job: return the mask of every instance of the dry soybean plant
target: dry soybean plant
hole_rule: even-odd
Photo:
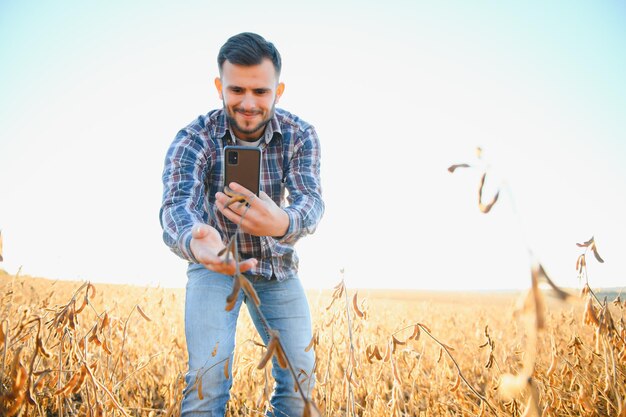
[[[7,417],[22,415],[72,415],[101,416],[115,414],[129,416],[128,411],[121,405],[122,399],[129,401],[130,393],[125,391],[125,381],[143,369],[147,364],[130,363],[127,348],[131,315],[135,310],[146,322],[151,320],[137,304],[133,307],[125,320],[112,316],[106,311],[98,312],[91,301],[96,295],[95,286],[87,282],[78,288],[65,304],[53,305],[49,302],[53,294],[39,301],[39,305],[19,306],[13,303],[16,275],[9,290],[3,294],[1,315],[0,344],[2,351],[2,362],[0,370],[0,414]]]
[[[370,308],[364,299],[359,300],[357,290],[350,296],[343,277],[334,288],[320,325],[324,330],[317,329],[311,343],[316,351],[316,372],[320,375],[318,399],[327,415],[356,416],[387,416],[396,417],[417,415],[437,406],[438,401],[429,391],[430,385],[427,381],[435,375],[436,380],[433,385],[442,386],[450,393],[463,399],[461,386],[465,386],[476,401],[476,408],[482,414],[489,411],[498,416],[497,410],[480,390],[473,385],[463,372],[463,367],[453,355],[454,348],[436,338],[428,326],[419,322],[397,327],[398,317],[392,318],[395,330],[388,334],[387,326],[381,327],[380,322],[370,324]],[[438,350],[438,358],[427,364],[423,360],[426,347],[425,339],[434,343]],[[451,383],[447,386],[441,379],[451,378]],[[390,325],[388,317],[382,321]]]
[[[521,369],[516,374],[504,373],[497,388],[504,399],[512,401],[524,394],[528,399],[522,416],[542,416],[559,415],[564,402],[554,383],[553,376],[558,366],[563,365],[562,377],[570,379],[569,391],[577,388],[572,411],[584,415],[606,415],[626,417],[626,410],[624,403],[626,396],[626,333],[623,314],[617,325],[611,313],[607,300],[600,301],[589,285],[587,271],[587,255],[590,250],[599,263],[605,262],[599,255],[594,237],[583,243],[577,243],[578,247],[585,248],[584,253],[579,256],[576,263],[579,278],[586,280],[581,295],[585,300],[583,319],[584,324],[595,328],[595,345],[587,359],[589,366],[598,357],[604,362],[604,385],[601,389],[597,384],[584,375],[581,354],[584,344],[576,335],[568,345],[576,361],[573,366],[564,360],[564,365],[559,363],[559,356],[553,340],[551,362],[544,378],[536,370],[539,332],[545,329],[546,301],[540,286],[546,284],[550,289],[550,294],[561,300],[575,302],[574,297],[554,284],[527,244],[527,248],[531,258],[531,286],[527,293],[521,298],[516,311],[524,317],[526,326],[526,338],[525,355]],[[488,169],[483,167],[478,190],[478,206],[481,212],[488,213],[498,200],[500,188],[488,203],[483,203],[483,191]],[[447,170],[452,174],[459,168],[479,168],[469,164],[463,163],[450,166]],[[482,150],[478,147],[476,154],[479,160],[482,158]],[[621,301],[618,297],[613,303],[623,309]],[[543,386],[544,394],[540,393],[539,382]],[[492,342],[485,329],[489,345]]]
[[[258,316],[270,335],[270,339],[267,344],[265,353],[258,364],[257,369],[264,369],[272,357],[276,357],[278,365],[284,369],[288,368],[294,381],[294,389],[300,394],[305,405],[302,417],[313,417],[322,416],[316,404],[306,396],[298,376],[303,375],[307,380],[308,376],[306,370],[299,370],[298,374],[285,351],[278,332],[270,327],[260,308],[260,300],[253,286],[246,276],[240,272],[240,257],[237,237],[241,229],[242,222],[249,208],[248,196],[235,192],[226,185],[224,191],[230,198],[224,208],[236,203],[246,205],[240,221],[234,234],[230,237],[226,246],[218,255],[224,257],[225,262],[229,262],[231,256],[235,263],[235,273],[233,277],[233,285],[231,294],[227,297],[225,309],[229,312],[234,307],[241,290],[251,300]],[[227,362],[224,369],[225,375],[228,378]],[[201,392],[201,386],[197,389]]]

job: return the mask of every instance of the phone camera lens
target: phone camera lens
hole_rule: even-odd
[[[237,165],[238,163],[238,152],[236,151],[230,151],[228,154],[228,163],[231,165]]]

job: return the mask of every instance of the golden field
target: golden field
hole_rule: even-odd
[[[520,293],[442,293],[410,291],[357,291],[339,284],[335,289],[308,292],[316,335],[312,346],[317,356],[315,403],[324,416],[469,416],[473,415],[626,416],[626,360],[624,315],[625,303],[610,298],[604,309],[592,293],[563,302],[545,296],[542,314],[544,328],[537,330],[538,308],[520,302]],[[146,288],[50,280],[9,275],[0,271],[0,415],[57,416],[178,416],[186,364],[183,318],[184,291],[180,289]],[[237,335],[229,416],[263,416],[272,383],[268,367],[257,369],[266,350],[243,308]],[[515,378],[529,369],[531,378]]]

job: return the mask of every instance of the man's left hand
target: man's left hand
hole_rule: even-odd
[[[221,192],[216,193],[216,204],[221,213],[235,224],[241,223],[241,227],[244,232],[257,236],[269,236],[278,237],[282,236],[287,232],[289,225],[289,218],[286,212],[282,209],[265,193],[261,191],[258,197],[249,190],[235,182],[228,184],[233,191],[248,196],[247,200],[250,207],[246,210],[246,204],[236,202],[224,208],[230,197]]]

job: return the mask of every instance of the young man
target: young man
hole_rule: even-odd
[[[232,260],[227,263],[218,254],[241,221],[242,231],[238,238],[240,252],[244,260],[239,266],[250,279],[261,301],[260,309],[270,328],[278,331],[287,355],[297,372],[304,370],[308,378],[302,374],[302,387],[308,398],[313,388],[314,351],[304,352],[312,336],[310,314],[307,299],[297,275],[298,261],[293,245],[303,236],[313,233],[324,211],[320,180],[320,144],[314,128],[293,114],[275,107],[284,91],[284,84],[280,82],[281,56],[274,46],[256,33],[242,33],[228,39],[218,54],[219,77],[214,82],[224,107],[199,117],[178,133],[167,153],[163,175],[164,192],[160,218],[165,243],[179,256],[188,261],[185,312],[185,329],[189,360],[181,415],[224,416],[232,379],[224,376],[222,363],[228,358],[231,369],[237,319],[242,302],[249,304],[241,292],[232,311],[225,311],[226,299],[232,289],[235,266]],[[237,183],[227,184],[235,191],[249,196],[249,208],[236,204],[224,207],[229,198],[224,193],[224,149],[226,145],[258,146],[261,150],[261,180],[259,197]],[[273,375],[276,381],[268,415],[301,417],[304,405],[299,393],[295,392],[291,373],[274,362]],[[247,308],[261,337],[267,343],[270,335],[252,304]],[[199,377],[202,381],[203,401],[199,398],[197,384]],[[288,205],[284,200],[286,189]]]

